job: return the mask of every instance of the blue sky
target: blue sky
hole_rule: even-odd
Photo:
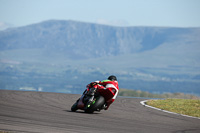
[[[159,26],[182,27],[200,27],[200,0],[0,0],[0,23],[7,23],[11,24],[15,26],[22,26],[41,22],[47,20],[53,19],[60,20],[73,20],[87,22],[105,24],[117,26]]]

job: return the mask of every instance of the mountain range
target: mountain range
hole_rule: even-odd
[[[50,20],[39,23],[15,28],[11,28],[0,32],[0,53],[1,83],[0,85],[1,89],[9,89],[13,88],[17,89],[25,87],[40,88],[47,91],[53,88],[57,91],[66,90],[70,92],[76,89],[82,91],[81,89],[87,83],[94,80],[102,80],[111,74],[117,75],[121,88],[138,89],[157,93],[172,92],[177,92],[194,93],[200,95],[200,28],[156,27],[119,27],[103,25],[67,20]],[[24,82],[23,77],[29,77],[30,81]],[[54,85],[51,79],[60,79],[59,81],[55,80]],[[41,79],[42,74],[44,78]]]

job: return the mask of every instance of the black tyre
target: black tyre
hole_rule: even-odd
[[[71,108],[71,111],[74,112],[79,109],[77,107],[77,102],[73,104]]]
[[[105,102],[105,100],[103,96],[98,96],[100,97],[97,97],[95,101],[91,103],[89,103],[86,105],[85,112],[88,113],[93,113],[95,111],[99,109],[100,110],[101,109]]]

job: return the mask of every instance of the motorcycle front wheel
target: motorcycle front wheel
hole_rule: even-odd
[[[86,104],[85,111],[87,113],[93,113],[94,111],[101,110],[101,109],[105,102],[105,98],[103,96],[99,96],[95,98],[97,99],[93,101]]]

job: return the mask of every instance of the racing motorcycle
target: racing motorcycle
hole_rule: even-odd
[[[74,112],[79,109],[83,110],[87,113],[93,113],[95,111],[102,111],[100,110],[104,109],[105,105],[105,99],[104,97],[100,95],[101,94],[97,92],[97,86],[93,86],[92,88],[89,88],[89,90],[85,91],[81,97],[82,98],[80,98],[72,105],[71,110],[72,111]]]

